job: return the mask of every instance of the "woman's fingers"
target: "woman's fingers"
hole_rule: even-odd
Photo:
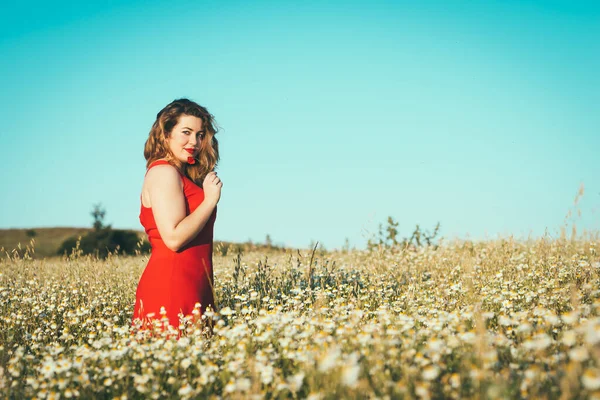
[[[216,171],[210,171],[206,176],[204,181],[204,185],[214,185],[220,188],[223,185],[221,180],[220,179],[217,175]]]
[[[217,176],[216,172],[212,171],[206,176],[206,183],[212,184],[216,185],[221,182],[220,178]]]
[[[206,181],[210,182],[214,180],[217,176],[216,177],[216,172],[212,171],[213,172],[210,172],[206,175],[205,180]]]

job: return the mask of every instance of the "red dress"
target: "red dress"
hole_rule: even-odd
[[[139,218],[148,236],[152,249],[151,256],[139,282],[136,293],[136,301],[133,316],[134,321],[139,318],[146,322],[152,318],[161,319],[161,307],[165,308],[169,324],[177,328],[179,324],[178,314],[191,315],[196,303],[201,303],[201,314],[209,305],[215,310],[213,291],[213,267],[212,263],[213,241],[213,228],[216,217],[216,207],[203,228],[199,234],[178,251],[172,251],[164,243],[158,231],[152,209],[142,205]],[[183,192],[185,197],[186,215],[194,211],[204,200],[204,191],[192,181],[180,173],[183,183]],[[164,160],[157,160],[150,165],[148,170],[156,165],[169,164]]]

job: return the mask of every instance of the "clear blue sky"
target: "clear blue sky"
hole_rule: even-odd
[[[92,226],[91,205],[101,202],[107,210],[106,221],[115,227],[141,229],[139,195],[145,169],[143,146],[156,113],[174,98],[188,97],[209,108],[222,128],[219,135],[222,159],[217,171],[225,183],[214,233],[217,240],[262,241],[268,233],[276,243],[302,247],[317,239],[328,248],[340,247],[346,237],[359,248],[389,215],[400,221],[401,235],[408,235],[417,223],[431,229],[440,220],[443,236],[481,238],[512,234],[519,237],[559,232],[581,183],[586,186],[577,227],[600,231],[600,6],[591,1],[368,1],[360,2],[212,1],[103,1],[6,4],[0,17],[0,146],[2,150],[0,227]]]

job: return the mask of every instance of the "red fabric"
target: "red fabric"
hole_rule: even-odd
[[[213,249],[213,228],[216,217],[216,207],[206,224],[197,236],[176,252],[169,249],[164,243],[157,229],[152,210],[142,205],[139,218],[141,223],[144,227],[152,247],[151,256],[139,282],[136,293],[136,301],[132,320],[139,318],[146,322],[152,318],[161,319],[161,306],[166,309],[169,324],[176,328],[180,325],[178,314],[191,315],[194,307],[197,302],[201,304],[201,314],[209,304],[215,310],[213,293],[212,289],[213,275],[212,255]],[[186,206],[186,216],[194,211],[204,200],[204,191],[188,178],[181,174]],[[154,166],[169,163],[163,160],[154,161],[147,170]]]

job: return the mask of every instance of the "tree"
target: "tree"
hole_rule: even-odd
[[[106,210],[101,207],[101,203],[99,203],[94,205],[91,214],[93,216],[94,220],[93,226],[96,231],[99,231],[105,228],[104,223],[103,221],[106,213]]]

